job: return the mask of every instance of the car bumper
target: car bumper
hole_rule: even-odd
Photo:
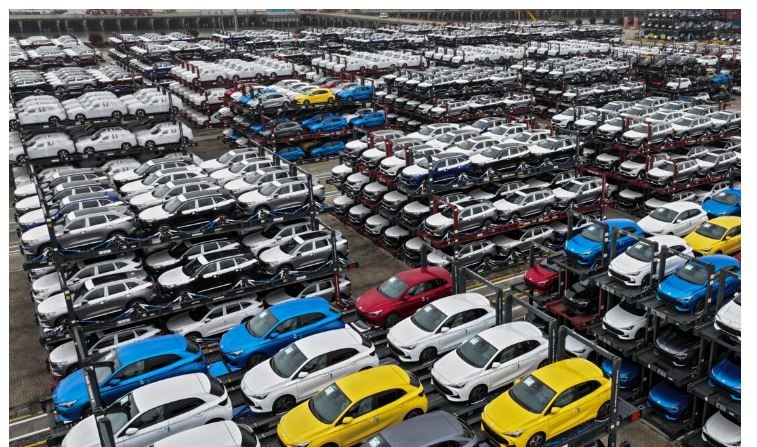
[[[432,376],[432,386],[438,390],[446,399],[452,402],[464,402],[468,400],[467,390],[465,393],[466,387],[459,389],[449,387],[439,382],[436,378]]]
[[[603,322],[602,325],[603,329],[611,333],[618,338],[622,340],[633,340],[630,331],[619,329],[609,325]]]

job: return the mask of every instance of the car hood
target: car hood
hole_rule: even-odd
[[[386,229],[384,233],[385,237],[400,238],[404,237],[409,235],[409,231],[404,228],[397,225],[395,225]]]
[[[184,333],[188,331],[198,324],[199,322],[192,319],[189,312],[185,312],[174,316],[169,319],[165,324],[167,329],[172,332],[177,333]]]
[[[486,406],[482,415],[482,421],[499,433],[511,432],[522,429],[532,424],[536,418],[540,418],[542,416],[531,413],[524,408],[512,401],[507,391],[495,399]],[[494,419],[491,415],[507,415],[506,419],[502,418]]]
[[[619,160],[618,156],[606,153],[602,153],[598,155],[597,154],[596,160],[605,161],[614,161]]]
[[[572,198],[576,196],[576,194],[565,190],[566,189],[560,188],[558,188],[553,190],[554,195],[558,198]]]
[[[430,207],[420,202],[416,201],[408,204],[403,208],[403,211],[408,212],[414,214],[422,214],[430,211]]]
[[[355,200],[345,195],[340,195],[335,198],[333,202],[335,206],[347,206],[351,205],[355,203]]]
[[[163,209],[162,205],[158,205],[146,209],[140,212],[138,216],[140,220],[148,222],[153,221],[162,220],[167,218],[171,215]]]
[[[91,415],[79,422],[70,429],[62,441],[62,446],[69,447],[95,447],[100,445],[100,442],[97,425],[94,415]]]
[[[453,223],[453,219],[447,218],[442,213],[437,213],[430,216],[425,220],[425,224],[431,227],[450,227]]]
[[[470,159],[471,163],[479,165],[488,164],[489,164],[495,161],[494,159],[485,156],[481,154],[475,154],[470,157]]]
[[[648,176],[658,177],[659,178],[672,177],[673,173],[670,172],[659,168],[653,168],[648,172]]]
[[[666,230],[670,224],[655,219],[650,216],[647,216],[638,221],[638,224],[642,229],[645,233],[652,234],[658,234]]]
[[[60,381],[53,391],[52,395],[53,403],[58,404],[76,400],[80,402],[89,400],[85,381],[84,370],[77,370]]]
[[[405,318],[390,329],[387,335],[387,339],[395,346],[405,346],[417,344],[426,339],[432,338],[433,334],[422,330],[413,323],[410,318]]]
[[[168,250],[162,250],[148,256],[145,261],[146,265],[153,268],[159,268],[163,266],[170,265],[175,263],[179,260],[170,255]]]
[[[345,164],[342,164],[335,166],[331,171],[332,174],[339,175],[348,174],[353,172],[353,168]]]
[[[148,190],[153,187],[149,185],[144,185],[141,180],[136,180],[131,182],[127,183],[120,188],[120,191],[125,194],[139,192]]]
[[[183,272],[183,266],[179,266],[165,272],[158,277],[158,281],[161,286],[167,287],[173,286],[177,286],[189,283],[192,279]]]
[[[39,196],[34,196],[28,197],[16,202],[14,206],[16,210],[20,210],[35,209],[40,208]]]
[[[215,159],[212,159],[204,161],[199,165],[204,171],[209,172],[224,168],[226,165],[222,163]]]
[[[390,168],[395,168],[404,167],[406,164],[406,160],[398,158],[399,157],[388,157],[381,161],[381,167],[389,169]]]
[[[520,208],[520,206],[516,204],[509,202],[505,199],[501,199],[496,201],[493,204],[497,210],[511,210]]]
[[[152,191],[141,193],[129,199],[129,204],[136,206],[144,205],[150,203],[159,203],[163,200],[152,195]]]
[[[135,180],[141,177],[137,174],[136,174],[134,169],[120,172],[112,176],[114,181],[123,182],[121,183]]]
[[[56,270],[56,272],[47,274],[38,278],[32,282],[32,291],[36,292],[40,292],[52,289],[60,289],[59,274]]]
[[[359,297],[355,302],[355,306],[357,310],[363,313],[368,313],[379,310],[384,309],[387,305],[395,302],[395,300],[390,299],[381,294],[377,289],[371,289]]]
[[[707,199],[703,205],[704,210],[709,214],[720,216],[727,215],[731,214],[736,209],[736,205],[729,205],[721,203],[711,199]],[[26,216],[26,214],[19,219],[19,223]],[[41,210],[40,213],[41,216]]]
[[[655,346],[665,352],[675,355],[684,354],[693,347],[699,344],[698,340],[683,332],[666,332],[660,336],[659,335],[655,341]]]
[[[658,291],[672,298],[683,298],[691,296],[700,292],[704,289],[705,286],[701,286],[685,281],[674,274],[665,278],[658,287]]]
[[[741,427],[731,422],[723,416],[720,412],[717,412],[708,419],[703,428],[704,431],[712,438],[723,444],[735,444],[741,442]]]
[[[22,241],[27,242],[37,241],[38,242],[45,242],[50,240],[48,228],[45,224],[44,226],[39,226],[26,230],[28,231],[23,232],[21,237]]]
[[[428,173],[428,169],[415,165],[405,167],[402,171],[402,174],[406,176],[415,177],[429,174]]]
[[[268,249],[259,254],[259,258],[261,262],[268,263],[285,260],[291,258],[288,254],[283,252],[280,247],[276,246]]]
[[[256,346],[262,344],[263,340],[252,335],[246,328],[246,323],[243,323],[236,326],[224,334],[219,341],[219,349],[226,353],[242,350],[252,349]]]
[[[239,202],[247,204],[251,204],[256,205],[254,204],[268,203],[269,197],[262,194],[257,190],[252,190],[254,191],[249,191],[244,193],[238,197]]]
[[[710,377],[718,382],[728,386],[740,388],[741,382],[741,370],[740,366],[726,358],[716,364],[710,372]]]
[[[642,320],[646,320],[646,316],[637,316],[625,311],[619,306],[615,306],[608,311],[604,317],[604,322],[616,328],[622,328],[635,325]]]
[[[70,341],[58,346],[50,352],[49,357],[49,361],[52,363],[62,363],[71,364],[76,363],[78,359],[75,346],[73,341]]]
[[[42,209],[36,209],[23,214],[18,219],[19,224],[25,226],[29,226],[36,223],[43,223],[45,219]]]
[[[35,194],[36,194],[36,187],[33,183],[29,183],[29,184],[24,185],[15,189],[14,194],[17,197],[22,197],[29,196]]]
[[[255,395],[266,394],[290,383],[290,379],[281,377],[274,372],[270,364],[272,360],[266,360],[246,372],[242,380],[241,385],[242,391],[247,395]]]
[[[283,438],[284,444],[293,445],[313,439],[330,428],[330,426],[324,424],[317,420],[310,411],[308,405],[307,401],[297,406],[284,415],[279,422],[278,429]]]
[[[611,261],[609,268],[618,273],[632,276],[642,271],[651,272],[650,267],[651,263],[647,262],[643,262],[633,258],[625,253],[623,253]]]
[[[571,252],[576,254],[588,256],[597,252],[601,251],[601,244],[591,241],[580,235],[575,236],[568,241],[565,246],[565,249]]]
[[[737,329],[741,329],[741,306],[732,300],[727,303],[718,311],[717,315],[717,319],[728,325],[730,327]]]
[[[215,179],[222,179],[235,177],[237,175],[230,171],[230,168],[222,168],[211,173],[210,176]]]
[[[620,165],[620,167],[628,169],[640,169],[644,168],[644,164],[629,160],[627,160]]]
[[[446,384],[456,384],[463,383],[480,374],[481,370],[469,364],[462,359],[455,350],[449,353],[440,359],[433,365],[432,372],[433,376]]]
[[[224,184],[223,187],[228,190],[233,192],[236,191],[240,191],[244,189],[251,189],[256,187],[245,181],[244,178],[239,178],[230,181]]]
[[[362,157],[366,158],[367,159],[374,159],[386,156],[386,152],[376,148],[371,148],[362,153]]]

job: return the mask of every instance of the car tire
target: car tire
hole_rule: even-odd
[[[270,214],[270,207],[269,207],[265,205],[261,205],[263,206],[259,206],[255,209],[255,213],[258,214],[264,213],[266,214]]]
[[[538,369],[542,368],[548,365],[549,364],[549,360],[547,359],[543,359],[539,364],[537,368]]]
[[[391,313],[393,314],[388,315],[385,320],[384,323],[384,329],[388,329],[396,325],[400,320],[401,319],[399,315],[395,313]]]
[[[80,113],[80,114],[75,115],[75,121],[79,123],[83,123],[86,121],[86,117],[85,115]]]
[[[48,118],[49,125],[50,124],[56,127],[60,122],[60,118],[56,116],[52,116]]]
[[[138,109],[135,113],[135,116],[140,119],[144,118],[146,116],[146,112],[142,109]]]
[[[25,154],[21,154],[16,157],[16,161],[19,163],[22,163],[26,161],[26,156]]]
[[[204,425],[207,425],[219,422],[223,422],[224,420],[225,419],[215,418],[206,422]]]
[[[114,238],[118,239],[122,239],[126,237],[127,235],[125,232],[121,231],[113,231],[115,232],[111,232],[108,236],[108,239],[112,239]]]
[[[294,397],[290,395],[284,395],[277,398],[274,402],[272,406],[272,413],[277,414],[285,413],[290,410],[296,405],[296,401]]]
[[[424,414],[423,410],[419,409],[414,409],[405,415],[405,416],[403,420],[408,420],[418,416],[420,416]]]
[[[521,217],[519,213],[515,212],[513,213],[511,213],[509,221],[516,221],[521,219]]]
[[[420,362],[423,363],[427,363],[435,359],[437,355],[437,351],[436,348],[432,347],[426,347],[421,353],[419,357]]]
[[[544,444],[546,440],[546,436],[543,432],[539,432],[531,436],[527,442],[526,447],[542,447]]]
[[[54,320],[53,326],[57,328],[61,326],[68,325],[70,321],[67,315],[65,316],[61,316]]]
[[[145,148],[150,149],[154,149],[156,145],[154,141],[150,140],[145,142]]]
[[[468,403],[470,405],[481,401],[485,399],[488,393],[488,389],[486,385],[480,384],[473,388],[469,394]]]
[[[131,149],[132,147],[131,143],[126,142],[121,144],[121,150],[123,151],[127,151]]]
[[[69,151],[67,150],[59,150],[57,154],[59,156],[57,157],[63,158],[67,157],[69,155]]]
[[[146,301],[143,299],[134,299],[136,300],[132,300],[127,303],[126,309],[136,309],[140,306],[146,304]]]
[[[216,79],[216,81],[220,83],[224,82],[224,77],[222,76],[217,76]]]
[[[596,420],[600,421],[604,421],[608,419],[609,419],[611,411],[611,405],[610,401],[605,401],[600,407],[597,413]]]
[[[265,361],[267,358],[264,354],[260,353],[255,353],[248,358],[247,365],[248,369],[250,369],[259,364]]]
[[[290,264],[284,264],[277,269],[277,273],[279,274],[283,274],[285,272],[290,272],[294,270],[293,266]]]
[[[303,101],[303,105],[306,107],[309,107],[311,105],[310,101],[306,99],[306,100]]]
[[[95,153],[95,149],[92,147],[88,147],[83,150],[84,154],[90,154],[90,155]]]
[[[196,332],[190,332],[185,336],[186,338],[195,342],[197,342],[198,339],[202,338],[202,335],[200,333]]]
[[[112,118],[115,119],[120,120],[123,116],[122,112],[118,111],[114,111],[113,113],[112,111]]]

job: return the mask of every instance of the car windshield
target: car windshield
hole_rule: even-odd
[[[236,154],[235,154],[231,152],[227,152],[225,153],[217,159],[217,161],[224,164],[229,162]]]
[[[170,199],[163,205],[163,209],[168,212],[171,213],[175,212],[181,205],[183,203],[178,197],[174,197]]]
[[[325,388],[308,401],[308,407],[313,415],[321,422],[325,424],[332,424],[347,408],[351,402],[338,386],[334,383]]]
[[[708,274],[706,269],[699,265],[694,263],[688,263],[681,269],[676,272],[676,276],[681,279],[687,282],[697,285],[705,285],[707,281]]]
[[[139,410],[137,407],[131,392],[106,408],[104,412],[105,416],[109,421],[112,429],[114,433],[118,433],[123,427],[137,415],[139,414]]]
[[[592,224],[584,230],[581,234],[582,237],[590,241],[595,242],[601,243],[603,240],[605,231],[601,225],[597,224]]]
[[[456,350],[459,357],[468,364],[477,368],[483,368],[497,352],[497,349],[478,335],[477,335],[467,341]]]
[[[645,310],[635,306],[634,304],[629,303],[625,301],[621,301],[619,305],[620,308],[627,312],[637,316],[644,316],[646,312]]]
[[[636,260],[647,263],[652,261],[654,254],[654,250],[650,245],[645,242],[638,242],[635,244],[626,251],[627,255]]]
[[[230,166],[229,170],[233,173],[237,173],[243,170],[247,165],[246,163],[240,162],[235,162]]]
[[[708,153],[702,157],[701,160],[706,162],[715,164],[717,160],[717,156],[716,154]]]
[[[662,113],[656,112],[649,116],[650,119],[657,120],[665,120],[667,115]]]
[[[511,398],[519,405],[531,413],[541,414],[554,397],[556,392],[531,374],[516,385],[511,388],[509,392]]]
[[[718,193],[713,197],[714,201],[727,205],[736,205],[739,200],[739,196],[726,191],[722,191]]]
[[[506,196],[505,200],[510,203],[516,204],[518,205],[522,204],[525,200],[527,196],[526,194],[520,192],[516,192]]]
[[[605,125],[607,125],[617,127],[622,127],[623,123],[623,119],[621,118],[613,118],[613,119],[606,121],[605,120]]]
[[[530,140],[531,136],[530,134],[523,132],[513,137],[513,140],[520,142],[526,143]]]
[[[679,118],[678,120],[674,121],[675,124],[683,126],[689,127],[693,124],[694,120],[687,118]]]
[[[444,134],[438,137],[436,140],[445,143],[449,143],[453,140],[454,136],[453,134],[447,133],[448,134]]]
[[[578,193],[579,189],[584,185],[580,182],[575,181],[571,181],[561,187],[563,189],[568,192],[574,193]]]
[[[573,117],[575,113],[574,109],[570,108],[561,112],[560,115],[566,116]]]
[[[636,132],[647,134],[648,126],[645,124],[636,124],[629,129]]]
[[[258,191],[259,193],[265,196],[270,197],[277,189],[278,187],[279,186],[273,183],[268,183],[259,188]]]
[[[158,177],[156,173],[152,173],[145,178],[142,183],[145,185],[149,185],[156,181]]]
[[[399,298],[404,291],[409,285],[397,276],[393,276],[382,283],[378,288],[379,293],[390,299],[395,299]]]
[[[428,169],[429,166],[428,159],[424,157],[425,158],[418,158],[415,162],[416,165],[422,168],[427,169]]]
[[[425,136],[429,136],[433,133],[435,129],[431,127],[426,127],[422,129],[418,132],[418,133]]]
[[[111,350],[99,355],[91,362],[95,365],[94,370],[98,383],[102,384],[113,372],[121,367],[121,363],[116,350]]]
[[[668,161],[663,161],[665,162],[662,162],[657,166],[658,168],[667,172],[675,172],[675,168],[676,164],[672,162]]]
[[[197,273],[205,264],[199,260],[201,258],[196,258],[186,264],[182,268],[182,272],[186,275],[190,277],[194,277]]]
[[[282,228],[277,225],[272,225],[262,230],[261,235],[267,239],[271,239],[275,237],[281,230],[281,229]]]
[[[457,143],[457,147],[465,150],[469,150],[472,149],[475,143],[473,140],[467,140],[458,144]]]
[[[289,254],[293,253],[296,248],[300,245],[300,242],[294,238],[293,238],[279,246],[279,249],[283,252],[287,254]]]
[[[175,245],[171,247],[168,251],[168,253],[171,257],[176,258],[180,257],[185,252],[186,252],[190,245],[186,242],[182,242]]]
[[[720,112],[719,112],[712,115],[711,116],[712,119],[718,120],[722,120],[724,121],[729,119],[730,115],[731,114]]]
[[[265,174],[254,173],[250,173],[252,174],[249,174],[244,177],[244,181],[249,184],[255,185],[259,183],[261,179]]]
[[[696,233],[707,238],[716,240],[720,240],[723,236],[727,230],[727,229],[711,222],[706,222],[699,227],[696,231]]]
[[[484,149],[480,154],[485,157],[493,159],[497,157],[497,156],[501,150],[494,147],[490,147],[485,149]]]
[[[255,337],[260,338],[270,331],[278,322],[278,320],[269,310],[265,310],[254,317],[245,325],[249,333]]]
[[[289,378],[294,374],[307,359],[307,358],[299,349],[295,344],[291,344],[284,349],[278,352],[270,361],[270,365],[275,374],[283,378]]]
[[[488,125],[488,121],[484,120],[478,120],[472,124],[472,127],[474,127],[478,129],[483,129]],[[486,104],[492,101],[490,100],[492,99],[487,98],[479,102],[483,103],[481,104]]]
[[[412,316],[411,320],[417,327],[426,332],[431,332],[437,328],[448,316],[445,314],[432,304],[429,304],[421,309]]]
[[[165,196],[171,188],[169,185],[165,184],[160,186],[152,192],[152,196],[159,198]]]
[[[650,214],[650,217],[656,220],[664,222],[669,223],[673,222],[678,215],[678,212],[672,210],[668,208],[663,207],[659,207]]]

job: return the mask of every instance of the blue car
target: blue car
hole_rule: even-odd
[[[322,122],[324,119],[332,117],[337,116],[330,112],[321,112],[316,114],[315,114],[309,118],[302,121],[301,122],[302,127],[309,128],[309,126]]]
[[[400,178],[402,182],[412,186],[419,186],[431,175],[433,183],[448,183],[456,180],[463,174],[470,174],[472,171],[472,165],[468,157],[463,154],[442,152],[431,156],[431,164],[427,158],[419,158],[413,165],[403,168]]]
[[[219,343],[221,354],[227,363],[238,368],[255,366],[275,354],[281,349],[298,339],[318,333],[344,327],[341,312],[323,298],[306,298],[288,301],[270,307],[247,322],[235,327],[223,335]]]
[[[348,124],[344,118],[340,116],[333,116],[322,119],[320,122],[309,125],[307,127],[311,132],[316,133],[329,132],[342,131],[348,128]]]
[[[722,73],[709,79],[710,83],[714,85],[720,85],[729,84],[732,80],[732,76],[728,73]]]
[[[602,253],[604,230],[602,225],[595,223],[590,225],[579,234],[573,237],[566,242],[564,249],[566,255],[576,260],[578,264],[585,265],[592,265],[599,260]],[[608,219],[603,221],[608,227],[609,234],[612,234],[613,228],[618,228],[634,234],[640,237],[644,236],[643,230],[631,219]],[[636,243],[636,239],[628,235],[619,233],[616,242],[616,256],[622,253],[628,248]]]
[[[249,128],[253,133],[260,133],[266,130],[271,130],[272,126],[280,123],[291,121],[287,118],[278,118],[275,120],[266,120],[264,125],[262,122],[250,125]]]
[[[668,276],[657,286],[657,300],[662,301],[679,311],[689,313],[702,311],[705,306],[705,298],[707,291],[707,270],[698,262],[689,262],[675,273]],[[716,275],[722,270],[728,270],[736,274],[741,275],[741,264],[737,259],[724,255],[709,255],[698,258],[701,262],[710,264],[714,266],[714,271]],[[740,289],[740,280],[728,274],[724,281],[725,288],[724,297],[729,298]],[[712,282],[711,303],[715,303],[717,298],[720,285],[717,279]]]
[[[385,115],[384,111],[378,111],[374,112],[370,112],[354,118],[350,120],[350,124],[357,128],[373,127],[378,126],[383,126],[385,123]]]
[[[246,95],[240,96],[237,101],[242,104],[248,104],[251,100],[256,98],[263,94],[267,93],[271,93],[278,92],[277,88],[269,87],[262,87],[264,88],[253,89]]]
[[[741,216],[741,189],[729,188],[721,191],[705,201],[702,206],[710,217],[731,216]]]
[[[345,149],[346,145],[343,141],[327,141],[317,147],[310,150],[310,154],[313,158],[333,156],[334,155],[338,155],[341,151]]]
[[[741,375],[740,360],[737,358],[724,358],[713,367],[709,374],[708,383],[710,387],[714,388],[721,389],[735,401],[741,401]]]
[[[664,417],[669,420],[676,421],[684,419],[689,413],[692,402],[692,396],[685,392],[673,387],[665,382],[660,382],[651,389],[648,396],[648,405],[653,408],[661,412]]]
[[[304,150],[299,146],[292,146],[288,147],[282,148],[277,151],[277,154],[284,159],[288,161],[297,161],[305,158],[306,154]]]
[[[619,389],[632,389],[637,385],[640,378],[641,370],[641,365],[630,360],[622,359],[619,374]],[[600,366],[603,372],[607,377],[611,377],[613,368],[611,359],[605,359]]]
[[[103,405],[109,405],[127,393],[146,384],[180,375],[198,372],[207,372],[207,367],[202,351],[198,345],[178,334],[155,337],[125,345],[103,354],[94,360],[95,368]],[[53,392],[52,397],[59,419],[66,421],[75,421],[87,415],[91,411],[83,370],[77,370],[59,383]]]
[[[359,100],[370,99],[373,95],[373,87],[370,85],[353,85],[341,90],[336,93],[337,99],[345,101],[355,101]]]

